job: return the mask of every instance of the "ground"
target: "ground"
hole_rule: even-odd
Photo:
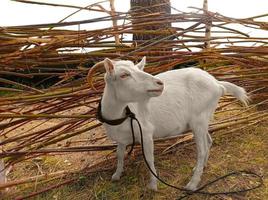
[[[219,131],[212,136],[214,141],[209,160],[208,165],[203,174],[202,184],[216,177],[227,173],[234,170],[251,170],[263,176],[264,182],[264,186],[256,190],[243,194],[228,196],[220,195],[212,197],[194,195],[188,198],[193,200],[208,199],[218,199],[229,200],[234,199],[263,200],[268,199],[268,156],[267,152],[268,142],[268,135],[267,137],[268,127],[266,122],[234,134],[224,135]],[[93,199],[100,200],[113,200],[122,199],[127,200],[146,199],[176,199],[181,196],[181,193],[160,183],[158,192],[152,192],[146,188],[149,179],[149,175],[140,156],[134,156],[125,159],[129,161],[121,180],[117,182],[111,182],[110,179],[114,169],[98,173],[93,176],[80,177],[81,180],[73,184],[69,184],[43,194],[31,199],[46,200],[54,199],[75,200]],[[172,184],[179,186],[184,186],[190,178],[195,162],[195,144],[189,143],[178,147],[168,154],[157,154],[155,163],[160,176],[165,180]],[[231,179],[227,181],[222,181],[210,190],[221,190],[234,189],[245,184],[244,180]],[[41,166],[45,169],[45,166],[51,169],[51,164],[55,168],[60,168],[63,166],[55,165],[56,160],[52,158],[46,160],[46,164]],[[4,199],[12,199],[15,197],[10,192]],[[253,185],[257,180],[246,181]],[[27,194],[28,189],[22,193]],[[68,162],[65,167],[68,168]]]

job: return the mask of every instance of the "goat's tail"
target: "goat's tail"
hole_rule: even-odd
[[[248,104],[250,99],[247,94],[247,93],[244,88],[238,86],[232,83],[223,81],[218,81],[221,86],[222,86],[224,90],[224,95],[226,92],[229,93],[235,97],[239,100],[246,106],[248,106]]]

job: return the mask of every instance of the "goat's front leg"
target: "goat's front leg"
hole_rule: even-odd
[[[156,174],[156,170],[154,164],[154,147],[153,138],[148,136],[146,137],[144,137],[144,141],[143,142],[145,158],[151,170]],[[151,179],[149,185],[148,184],[149,189],[151,189],[155,191],[157,191],[157,179],[151,172]]]
[[[119,143],[117,147],[117,168],[115,173],[113,174],[112,179],[113,181],[118,180],[119,180],[121,176],[123,171],[124,161],[124,154],[126,147],[126,145],[125,144],[121,144]]]

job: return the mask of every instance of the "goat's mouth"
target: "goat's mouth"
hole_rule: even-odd
[[[162,94],[163,90],[164,89],[150,89],[152,90],[147,90],[148,94],[151,96],[158,96]]]
[[[164,90],[162,89],[154,89],[150,90],[147,90],[147,92],[162,92]]]

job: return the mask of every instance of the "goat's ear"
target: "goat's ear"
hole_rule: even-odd
[[[140,62],[136,65],[140,70],[143,70],[146,63],[146,56],[144,56]]]
[[[104,66],[106,70],[107,73],[112,74],[114,71],[114,66],[112,60],[108,59],[110,58],[105,58],[104,62]]]

